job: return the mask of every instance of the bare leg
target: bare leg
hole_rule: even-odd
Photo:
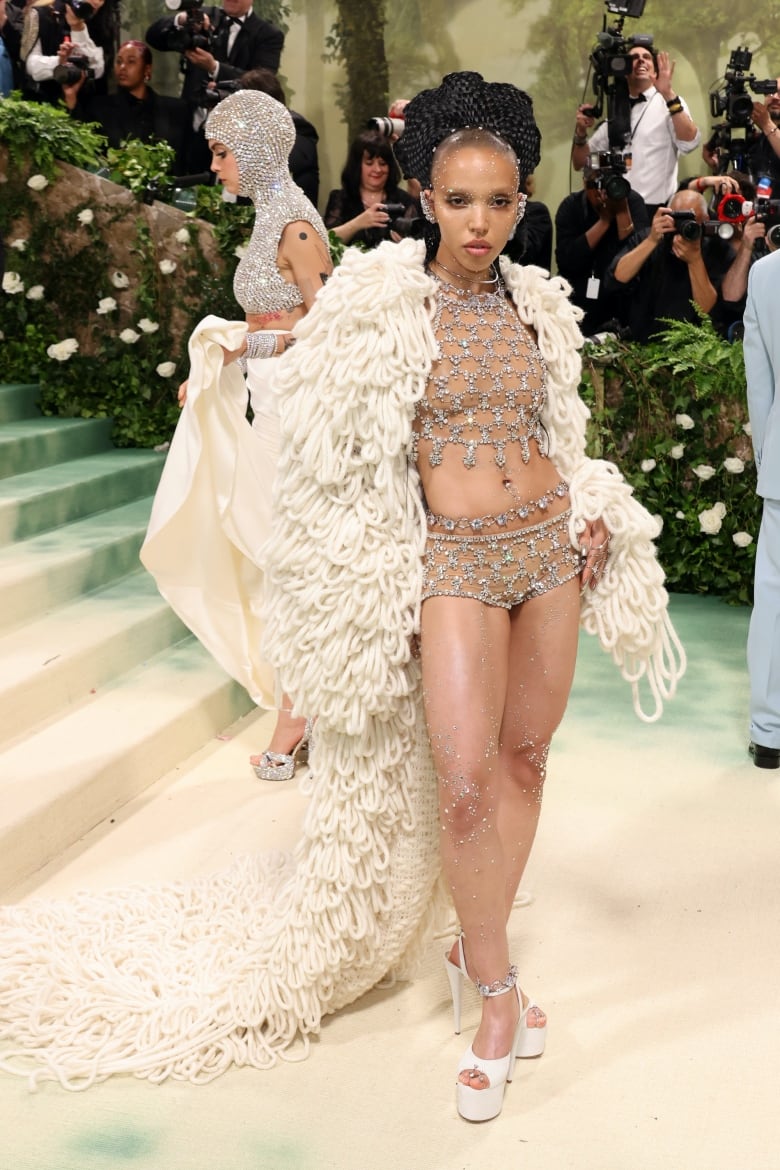
[[[278,710],[276,725],[270,742],[265,750],[281,754],[290,754],[303,735],[306,723],[305,717],[292,717],[291,712],[292,705],[288,696],[282,695],[282,707]],[[253,767],[261,763],[261,755],[252,755],[249,762]]]
[[[422,652],[426,713],[440,785],[443,864],[466,940],[468,972],[485,983],[505,979],[509,966],[505,922],[534,838],[549,741],[562,716],[571,683],[576,647],[579,612],[578,581],[572,581],[508,613],[462,599],[432,598],[423,605]],[[473,1045],[474,1053],[488,1059],[508,1053],[519,1009],[515,995],[483,1000],[482,1020]]]

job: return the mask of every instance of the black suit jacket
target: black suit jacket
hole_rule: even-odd
[[[229,54],[227,50],[228,36],[231,23],[222,9],[214,6],[204,6],[202,10],[209,17],[213,39],[212,52],[219,65],[217,81],[232,80],[253,69],[263,67],[277,72],[284,43],[284,35],[279,29],[250,12],[245,19]],[[181,96],[193,106],[202,105],[201,95],[210,80],[206,71],[194,66],[184,58],[184,81]],[[159,19],[147,29],[145,39],[152,48],[161,51],[176,51],[171,44],[171,35],[174,31],[175,16]]]

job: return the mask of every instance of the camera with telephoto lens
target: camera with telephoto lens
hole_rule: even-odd
[[[365,128],[375,130],[387,138],[393,137],[400,138],[404,132],[405,124],[404,119],[387,116],[370,117]]]
[[[91,81],[95,76],[94,68],[89,65],[88,57],[73,53],[65,61],[54,68],[52,75],[54,81],[63,86],[73,85],[83,78]]]
[[[614,25],[609,25],[606,13],[603,19],[603,26],[589,57],[593,73],[592,87],[596,100],[592,105],[583,109],[585,115],[597,118],[601,117],[606,98],[608,125],[617,116],[621,124],[618,138],[610,134],[610,146],[621,145],[628,129],[628,113],[629,109],[627,79],[632,74],[634,63],[629,50],[638,46],[649,48],[653,45],[653,36],[641,34],[628,37],[623,36],[623,22],[627,16],[633,18],[641,17],[645,6],[645,0],[628,0],[624,3],[605,0],[607,12],[618,17]],[[616,103],[623,108],[617,111]]]
[[[754,94],[773,94],[778,86],[775,78],[760,80],[751,72],[752,54],[746,47],[739,47],[731,53],[724,76],[723,82],[710,95],[711,115],[716,118],[723,116],[730,127],[748,127],[752,121],[753,99],[747,88]]]
[[[205,22],[205,16],[199,0],[164,0],[168,9],[176,13],[186,12],[185,22],[170,29],[167,36],[167,49],[183,53],[195,49],[211,50],[213,43],[212,32]]]
[[[604,192],[609,199],[617,201],[626,199],[631,189],[629,182],[625,177],[629,164],[620,150],[608,150],[610,151],[595,152],[589,156],[587,185]]]

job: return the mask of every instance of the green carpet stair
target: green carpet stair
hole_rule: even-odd
[[[153,451],[112,449],[106,420],[43,419],[36,410],[37,386],[0,385],[0,892],[29,877],[251,708],[246,692],[226,676],[168,608],[137,559],[164,456]]]

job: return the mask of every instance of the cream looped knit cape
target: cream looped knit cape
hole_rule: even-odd
[[[0,910],[0,1069],[78,1090],[117,1073],[205,1082],[236,1064],[261,1068],[306,1054],[306,1037],[318,1032],[324,1015],[346,1005],[386,977],[405,973],[446,904],[440,876],[436,784],[423,723],[419,669],[409,643],[418,626],[424,522],[417,479],[407,460],[411,420],[437,349],[430,322],[434,283],[424,272],[421,246],[411,241],[349,255],[296,330],[300,342],[279,366],[284,451],[276,487],[277,526],[267,548],[266,652],[299,710],[319,716],[306,787],[310,800],[299,841],[290,854],[253,856],[210,878],[156,887],[135,887]],[[583,622],[598,635],[634,688],[649,682],[657,715],[683,669],[683,654],[666,615],[666,597],[651,541],[657,527],[613,467],[583,457],[585,409],[577,397],[579,334],[564,284],[537,270],[508,267],[503,271],[522,319],[535,329],[549,370],[549,402],[544,419],[557,468],[571,483],[575,526],[585,518],[603,515],[613,535],[610,569],[583,606]],[[195,379],[202,378],[225,323],[216,323],[191,349]]]

